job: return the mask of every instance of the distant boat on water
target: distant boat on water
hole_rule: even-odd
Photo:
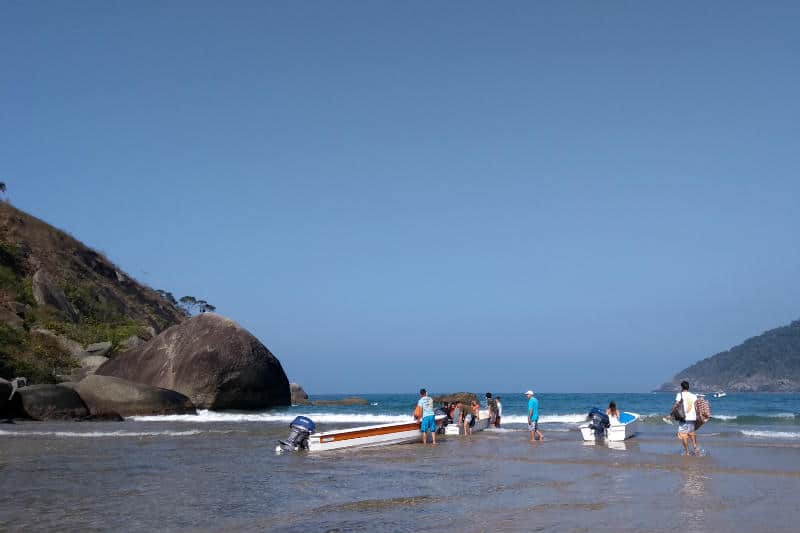
[[[719,392],[715,392],[713,395],[714,398],[722,398],[728,395],[723,391],[717,391]]]

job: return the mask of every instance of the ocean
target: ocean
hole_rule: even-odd
[[[720,399],[710,398],[713,419],[697,432],[701,456],[683,457],[674,426],[663,421],[675,394],[538,394],[544,442],[530,443],[525,425],[526,399],[521,393],[498,393],[503,403],[503,426],[466,437],[441,437],[436,447],[409,444],[322,453],[275,454],[275,444],[288,434],[288,425],[298,414],[310,417],[321,430],[411,419],[416,394],[361,395],[369,405],[349,406],[296,406],[259,412],[201,412],[196,416],[135,417],[122,422],[19,422],[0,426],[0,531],[17,531],[349,531],[665,531],[716,532],[739,531],[797,531],[800,514],[800,394],[732,394]],[[582,443],[577,427],[592,406],[603,408],[613,399],[620,409],[643,415],[638,436],[614,446]]]

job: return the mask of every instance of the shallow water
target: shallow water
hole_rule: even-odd
[[[520,423],[466,437],[447,437],[434,447],[411,444],[313,454],[274,454],[276,440],[287,436],[286,422],[272,412],[256,415],[207,413],[195,418],[162,418],[100,423],[21,423],[0,426],[0,530],[95,531],[382,531],[681,531],[698,532],[757,531],[796,531],[800,513],[800,439],[774,437],[774,433],[796,434],[795,421],[790,418],[783,424],[732,425],[724,420],[699,431],[702,457],[683,457],[672,425],[645,423],[639,436],[613,447],[582,443],[576,430],[563,420],[542,424],[547,440],[532,445]],[[355,424],[361,418],[351,417],[349,422],[320,422],[322,428]],[[768,437],[747,436],[742,431],[772,431]],[[290,416],[312,411],[294,408],[279,416]]]

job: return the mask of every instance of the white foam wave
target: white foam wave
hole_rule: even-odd
[[[712,418],[715,419],[724,421],[735,420],[739,417],[732,415],[712,415]]]
[[[136,421],[159,422],[184,422],[203,423],[226,422],[278,422],[291,423],[299,413],[276,413],[272,412],[254,413],[243,413],[217,412],[209,410],[198,410],[197,415],[136,416],[129,419]],[[409,415],[339,413],[311,413],[302,413],[316,423],[339,423],[374,424],[412,421],[413,417]]]
[[[563,423],[561,424],[578,424],[586,421],[586,414],[567,414],[563,415],[543,415],[539,417],[539,424]],[[510,423],[515,424],[527,424],[527,415],[502,415],[502,424]]]
[[[163,436],[176,437],[197,435],[203,432],[199,430],[173,431],[109,431],[105,432],[99,431],[84,432],[70,431],[12,431],[0,430],[0,436],[23,437],[37,436],[67,438],[108,438],[131,437],[144,437]]]
[[[741,433],[749,437],[764,438],[791,439],[800,439],[800,433],[796,432],[774,431],[750,430],[742,430]]]

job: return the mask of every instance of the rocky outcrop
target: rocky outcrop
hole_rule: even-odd
[[[89,356],[106,356],[112,347],[112,342],[105,341],[91,344],[86,346],[85,350]]]
[[[76,392],[68,387],[57,385],[32,385],[18,389],[12,399],[12,403],[15,416],[37,420],[59,420],[80,419],[86,417],[89,413],[84,403]]]
[[[68,320],[75,322],[79,321],[79,316],[77,312],[67,299],[63,291],[56,285],[52,281],[45,271],[40,269],[33,276],[32,280],[33,298],[38,305],[49,305],[61,311]]]
[[[367,405],[370,403],[366,399],[358,397],[346,397],[341,399],[329,400],[317,400],[311,401],[312,405],[321,405],[325,406],[330,405]]]
[[[291,403],[293,405],[308,405],[311,403],[308,399],[308,394],[304,390],[300,384],[294,383],[290,383]]]
[[[92,417],[105,417],[117,414],[124,417],[132,416],[180,414],[196,414],[196,410],[189,398],[175,391],[154,387],[109,376],[90,375],[82,380],[75,386],[75,390],[86,405]]]
[[[473,393],[463,392],[454,393],[433,397],[434,403],[437,406],[444,402],[450,403],[451,402],[460,402],[466,406],[470,405],[472,401],[478,401],[477,395]]]
[[[176,391],[189,397],[197,408],[224,409],[259,409],[274,406],[290,405],[290,390],[288,380],[278,359],[255,337],[233,321],[212,313],[204,313],[166,330],[145,344],[122,353],[100,367],[95,374],[118,377],[127,380]]]

